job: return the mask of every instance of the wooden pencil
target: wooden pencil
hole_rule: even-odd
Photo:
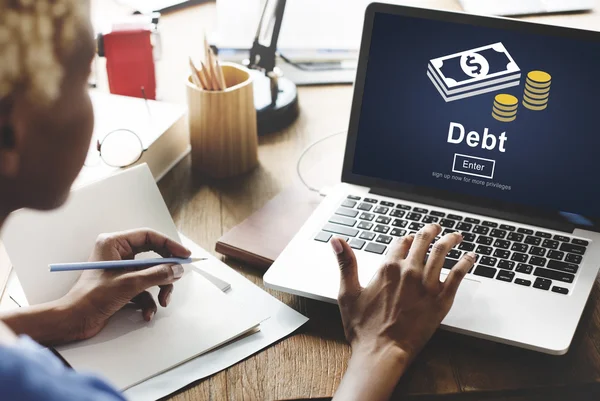
[[[222,68],[219,62],[218,58],[215,57],[215,60],[217,75],[222,91],[223,90],[227,89],[227,87]]]
[[[191,74],[192,82],[198,87],[202,89],[206,89],[200,80],[198,72],[190,56],[189,58],[189,65],[191,70]]]
[[[207,89],[213,91],[211,90],[216,90],[216,89],[213,84],[213,82],[210,71],[202,61],[201,64],[202,69],[200,70],[206,79],[207,85]]]

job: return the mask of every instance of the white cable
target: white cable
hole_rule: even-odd
[[[347,132],[346,130],[330,134],[313,142],[305,148],[301,154],[298,159],[296,168],[298,177],[304,186],[309,190],[313,192],[321,193],[321,190],[318,189],[309,185],[302,176],[300,169],[301,163],[304,157],[313,147],[322,142],[335,136],[343,134]]]

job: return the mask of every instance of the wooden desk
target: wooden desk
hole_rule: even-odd
[[[572,401],[574,387],[585,389],[584,399],[588,399],[600,373],[600,338],[593,338],[588,333],[600,333],[597,328],[593,331],[588,328],[600,326],[600,314],[595,306],[600,303],[600,291],[597,284],[586,310],[571,351],[564,357],[552,357],[445,332],[436,335],[400,383],[396,394],[406,399],[450,399],[522,401],[529,400],[564,400],[567,393]],[[160,188],[179,230],[208,250],[212,250],[219,237],[261,207],[281,190],[296,181],[295,163],[303,148],[314,140],[347,127],[352,91],[351,86],[299,88],[301,116],[293,126],[282,132],[260,139],[260,167],[248,175],[227,181],[213,182],[195,179],[191,174],[189,158],[181,162],[160,183]],[[312,319],[299,332],[231,368],[178,392],[171,400],[264,400],[331,397],[338,386],[351,352],[345,342],[338,312],[335,306],[269,290],[275,296]],[[185,103],[184,78],[187,73],[187,55],[200,53],[202,33],[215,28],[215,5],[211,3],[163,16],[161,23],[164,51],[157,70],[159,90],[164,100]],[[536,21],[594,29],[600,28],[600,13],[535,17]],[[94,15],[111,17],[126,12],[107,0],[95,0]],[[458,10],[458,2],[451,0],[423,0],[408,4]],[[229,265],[260,286],[262,273],[229,261]],[[568,368],[574,359],[587,361],[586,367],[573,370]],[[331,165],[325,170],[332,177],[339,177],[340,165]],[[598,352],[583,356],[591,342]]]

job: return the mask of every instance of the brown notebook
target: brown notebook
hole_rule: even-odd
[[[321,196],[302,187],[294,186],[283,191],[270,201],[262,208],[244,221],[225,234],[218,241],[214,250],[233,259],[241,261],[258,268],[266,270],[279,255],[316,208],[322,199]]]

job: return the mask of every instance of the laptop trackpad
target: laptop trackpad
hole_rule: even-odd
[[[459,326],[463,323],[467,322],[473,319],[473,302],[476,294],[479,289],[481,282],[466,277],[461,283],[452,307],[449,313],[443,322],[443,324],[455,326]]]

